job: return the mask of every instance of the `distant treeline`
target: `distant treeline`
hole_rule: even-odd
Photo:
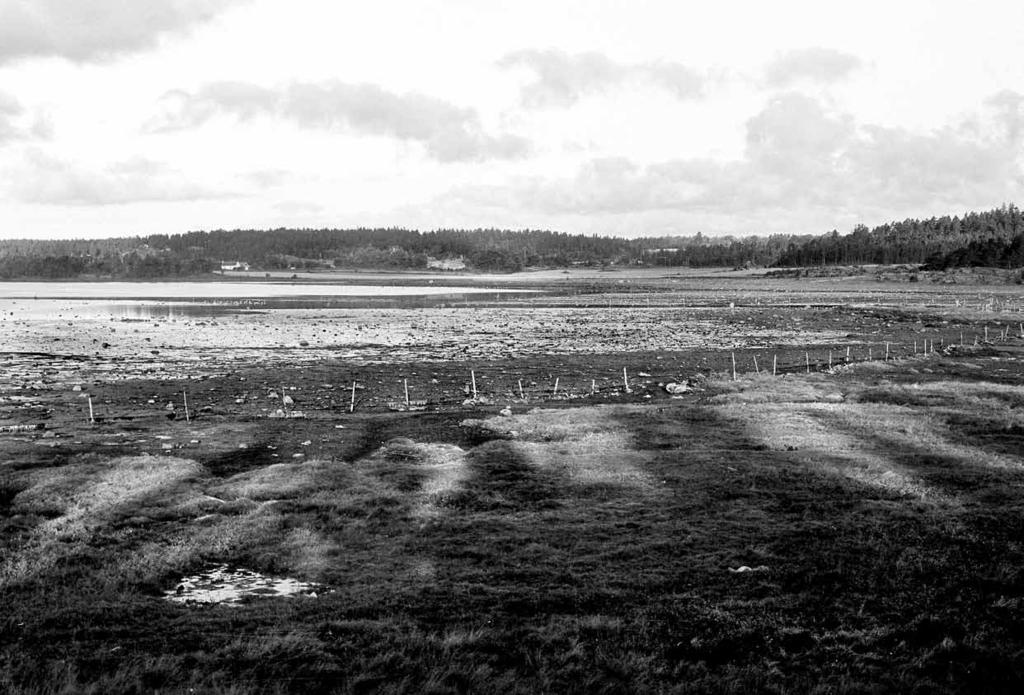
[[[182,234],[95,240],[0,240],[0,279],[38,278],[53,279],[85,276],[139,278],[198,276],[215,271],[225,264],[243,263],[257,270],[338,268],[425,269],[430,261],[459,259],[473,270],[508,272],[530,267],[637,265],[706,267],[855,265],[872,264],[925,264],[934,269],[977,264],[1014,267],[1024,264],[1024,215],[1012,204],[991,211],[888,223],[871,229],[861,224],[848,234],[748,236],[744,237],[672,236],[629,239],[538,230],[444,229],[426,232],[397,228],[234,230],[199,231]]]
[[[790,235],[737,239],[733,237],[681,236],[633,239],[533,230],[516,231],[495,229],[418,231],[396,228],[325,229],[227,230],[95,240],[19,240],[0,242],[0,279],[73,277],[86,275],[138,278],[203,274],[231,264],[243,263],[256,270],[343,268],[425,269],[430,261],[461,260],[471,270],[510,272],[529,267],[557,267],[614,265],[709,266],[766,265],[800,238]]]
[[[13,252],[6,248],[11,242],[0,242],[0,279],[35,279],[52,280],[91,276],[107,278],[151,279],[173,277],[189,277],[211,273],[220,267],[210,259],[181,257],[171,254],[140,255],[134,252],[106,254],[81,254],[70,251],[39,249],[20,250]]]
[[[923,220],[912,219],[884,224],[871,229],[859,224],[850,234],[842,235],[835,231],[791,246],[772,263],[778,266],[845,265],[872,264],[924,264],[942,266],[947,255],[951,260],[944,267],[955,265],[979,265],[959,258],[958,253],[972,245],[1008,244],[1024,235],[1024,215],[1015,205],[1007,205],[990,211],[969,213],[961,217],[935,217]]]
[[[1018,235],[1007,241],[992,239],[972,241],[965,246],[946,253],[936,253],[928,258],[922,268],[926,270],[943,270],[960,267],[1024,268],[1024,235]]]

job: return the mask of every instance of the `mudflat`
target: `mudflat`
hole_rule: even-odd
[[[1024,678],[1024,549],[1023,369],[1020,291],[1013,287],[910,287],[898,284],[772,281],[744,276],[720,280],[662,277],[541,285],[537,294],[435,301],[424,306],[338,305],[322,300],[255,306],[195,302],[187,309],[33,311],[28,299],[0,300],[0,687],[11,692],[647,692],[935,690],[948,692],[1015,690]],[[198,586],[231,601],[189,599]]]

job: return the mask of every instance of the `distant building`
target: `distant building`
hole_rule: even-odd
[[[249,264],[242,262],[237,261],[233,263],[222,263],[220,267],[221,271],[235,271],[239,270],[248,271],[250,268]]]
[[[463,270],[467,267],[462,257],[454,259],[440,259],[428,258],[427,265],[428,269],[434,269],[450,271],[459,270]]]

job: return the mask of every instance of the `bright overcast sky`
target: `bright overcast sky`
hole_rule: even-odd
[[[0,0],[0,238],[101,237],[225,228],[392,226],[538,228],[617,235],[810,233],[1021,202],[1024,158],[1024,4],[1016,0],[843,2],[611,0],[426,0],[351,2],[320,0]]]

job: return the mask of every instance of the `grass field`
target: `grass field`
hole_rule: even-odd
[[[77,444],[50,448],[38,437],[6,437],[0,467],[0,691],[15,693],[211,692],[474,693],[599,692],[1021,692],[1024,682],[1024,376],[1013,348],[845,367],[832,373],[714,380],[683,399],[634,404],[516,409],[512,416],[459,412],[371,416],[347,421],[346,444],[332,444],[330,420],[270,428],[254,419],[218,423],[220,450],[144,452],[100,427],[75,433]],[[255,598],[238,605],[178,605],[162,598],[183,576],[220,563],[325,585],[316,597]],[[271,458],[288,436],[317,442],[303,458]]]

